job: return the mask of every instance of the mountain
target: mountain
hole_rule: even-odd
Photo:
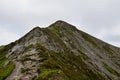
[[[120,80],[120,48],[113,46],[86,33],[77,29],[76,27],[66,22],[60,20],[58,21],[57,21],[51,25],[49,27],[45,28],[36,27],[24,36],[18,40],[9,44],[5,46],[1,46],[0,49],[0,80]]]

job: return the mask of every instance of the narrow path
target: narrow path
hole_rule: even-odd
[[[12,72],[6,79],[7,80],[14,80],[15,76],[16,78],[19,73],[20,67],[21,69],[21,64],[18,62],[14,62],[15,64],[15,68]]]

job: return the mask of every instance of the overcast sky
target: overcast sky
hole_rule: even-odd
[[[36,26],[45,27],[49,26],[49,25],[58,20],[62,20],[74,25],[79,29],[84,31],[92,35],[109,43],[120,47],[120,0],[0,0],[0,45],[8,44],[9,43],[14,41],[18,39],[32,29],[32,28]]]

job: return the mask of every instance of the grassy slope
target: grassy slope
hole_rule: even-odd
[[[39,68],[38,71],[40,72],[39,77],[36,78],[36,80],[53,80],[57,79],[64,80],[97,80],[95,79],[99,80],[103,80],[104,78],[99,74],[94,73],[85,63],[83,60],[84,59],[89,59],[86,55],[78,56],[72,55],[74,54],[70,52],[60,53],[55,53],[54,51],[50,51],[45,48],[39,44],[38,43],[37,49],[39,52],[40,57],[41,57],[44,59],[40,61],[43,63]]]
[[[0,50],[0,80],[3,80],[11,73],[15,66],[15,64],[7,58],[4,56],[7,54],[8,50],[8,48],[4,47],[6,48],[2,47]],[[7,61],[8,63],[5,65],[5,64]]]

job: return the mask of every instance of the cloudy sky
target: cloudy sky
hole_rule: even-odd
[[[52,23],[58,20],[63,20],[74,25],[79,29],[84,31],[92,35],[109,43],[120,47],[120,0],[0,0],[0,45],[8,44],[9,43],[14,41],[18,39],[29,31],[34,27],[36,26],[45,27],[49,26]]]

